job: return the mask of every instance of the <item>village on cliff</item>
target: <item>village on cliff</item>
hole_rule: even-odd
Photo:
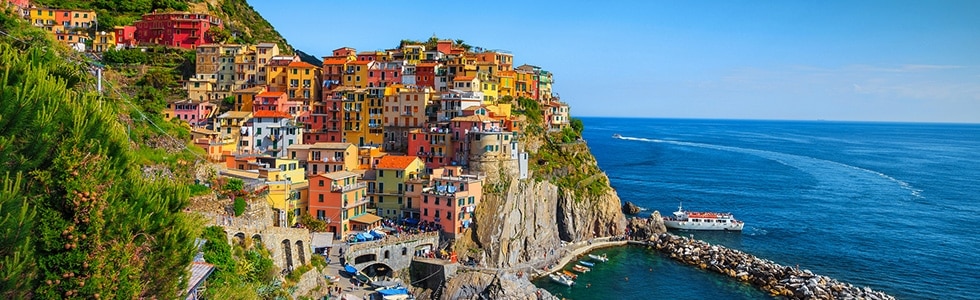
[[[475,49],[458,41],[435,39],[425,42],[404,42],[396,49],[357,52],[354,48],[342,47],[323,57],[322,65],[308,64],[295,55],[281,55],[279,44],[263,42],[251,45],[214,43],[210,29],[223,27],[222,20],[207,14],[180,12],[148,13],[131,26],[120,26],[88,36],[85,30],[97,25],[95,12],[31,7],[22,11],[33,25],[47,29],[75,50],[95,53],[154,45],[190,49],[196,51],[196,75],[182,82],[188,98],[168,103],[164,118],[182,120],[190,126],[194,144],[206,150],[208,159],[219,167],[221,177],[241,179],[249,193],[264,197],[275,212],[273,223],[282,227],[296,227],[304,214],[326,224],[325,229],[336,239],[347,239],[351,233],[368,231],[382,225],[383,219],[398,223],[429,224],[451,239],[472,225],[474,209],[480,202],[485,175],[472,165],[504,162],[517,165],[522,177],[527,177],[527,153],[523,153],[517,139],[529,119],[517,109],[521,101],[533,101],[540,110],[543,130],[559,130],[569,126],[569,106],[552,93],[552,73],[533,65],[514,66],[514,56],[507,51]]]

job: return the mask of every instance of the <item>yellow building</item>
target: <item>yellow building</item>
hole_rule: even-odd
[[[287,146],[287,153],[289,158],[298,160],[300,164],[306,171],[309,177],[320,174],[341,171],[352,171],[358,169],[359,160],[358,149],[353,144],[347,143],[337,143],[322,142],[313,144],[296,144]]]
[[[479,79],[480,77],[479,89],[484,95],[483,104],[490,105],[496,103],[499,98],[498,95],[498,83],[495,79],[493,75],[481,71],[478,75]]]
[[[93,46],[92,50],[96,52],[103,52],[107,51],[111,49],[115,49],[116,45],[116,39],[114,31],[107,32],[103,31],[95,32],[95,37],[93,40]]]
[[[257,66],[256,79],[256,85],[265,85],[269,83],[269,79],[268,64],[271,62],[272,58],[279,55],[280,51],[278,44],[274,43],[259,43],[255,48],[256,68]]]
[[[286,79],[288,83],[287,91],[289,101],[303,102],[303,111],[309,110],[310,105],[319,97],[319,84],[317,84],[319,77],[319,67],[313,65],[305,62],[292,62],[287,65],[287,70]]]
[[[62,30],[64,25],[57,22],[58,17],[56,17],[57,10],[53,9],[38,8],[34,9],[31,9],[29,17],[31,24],[38,27],[42,27],[52,32],[52,28],[56,25],[61,26]]]
[[[257,81],[258,67],[255,46],[253,45],[249,45],[246,50],[235,56],[234,61],[235,74],[233,90],[246,89],[256,86]]]
[[[512,71],[500,71],[495,75],[499,82],[498,89],[497,93],[498,93],[499,98],[503,98],[509,96],[516,99],[515,88],[516,72]]]
[[[374,61],[351,61],[346,64],[346,69],[341,81],[341,85],[349,87],[359,88],[367,88],[369,85],[369,69],[373,68],[378,63]]]
[[[266,86],[256,86],[250,88],[233,91],[232,93],[235,99],[234,106],[236,111],[246,111],[253,112],[253,103],[257,95],[262,93],[266,91]]]
[[[403,56],[404,61],[406,65],[415,65],[420,64],[421,60],[425,59],[425,45],[404,45],[401,49]]]
[[[384,142],[382,118],[383,102],[383,98],[375,97],[368,94],[367,89],[359,88],[342,87],[335,90],[342,100],[343,114],[342,112],[343,128],[343,142],[352,143],[358,146],[380,145]]]
[[[411,185],[407,184],[410,179],[418,179],[425,171],[425,166],[421,159],[415,156],[388,155],[381,158],[375,166],[375,186],[368,182],[368,194],[379,216],[396,219],[402,216],[402,210],[410,207],[406,200],[406,193]]]
[[[221,135],[221,139],[232,139],[234,146],[229,153],[241,153],[246,149],[251,149],[251,145],[248,145],[248,138],[243,138],[243,136],[247,137],[252,132],[248,132],[246,124],[252,117],[252,111],[229,111],[218,116],[215,123],[215,130]]]

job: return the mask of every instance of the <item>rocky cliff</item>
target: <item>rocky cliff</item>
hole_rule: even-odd
[[[500,271],[494,276],[474,272],[458,275],[445,284],[442,298],[461,299],[487,298],[487,291],[495,291],[494,299],[533,299],[552,296],[546,292],[533,287],[526,276],[518,276],[519,272],[540,267],[563,253],[563,244],[623,234],[628,223],[621,210],[621,202],[616,192],[608,184],[608,178],[599,170],[592,155],[585,144],[580,142],[575,145],[551,145],[545,136],[530,135],[521,140],[525,150],[531,154],[534,174],[528,179],[518,180],[518,170],[505,162],[478,166],[476,169],[489,175],[483,200],[478,207],[473,228],[457,241],[456,248],[462,258],[472,257],[478,260],[483,267]],[[508,282],[506,286],[499,285],[501,281]]]

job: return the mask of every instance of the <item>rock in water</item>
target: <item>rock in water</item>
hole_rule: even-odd
[[[629,201],[628,201],[623,205],[622,209],[623,213],[629,215],[634,215],[638,214],[641,210],[640,207],[636,206],[636,205]]]

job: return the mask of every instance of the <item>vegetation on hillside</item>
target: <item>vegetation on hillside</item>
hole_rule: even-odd
[[[182,211],[187,204],[189,189],[172,181],[149,181],[138,168],[140,154],[132,150],[125,126],[118,119],[127,112],[124,99],[105,98],[92,91],[93,81],[80,57],[52,39],[50,35],[4,13],[0,19],[0,30],[11,34],[0,36],[0,120],[0,161],[3,165],[0,180],[0,293],[5,299],[28,298],[178,298],[187,284],[187,270],[195,251],[193,241],[201,224]]]

